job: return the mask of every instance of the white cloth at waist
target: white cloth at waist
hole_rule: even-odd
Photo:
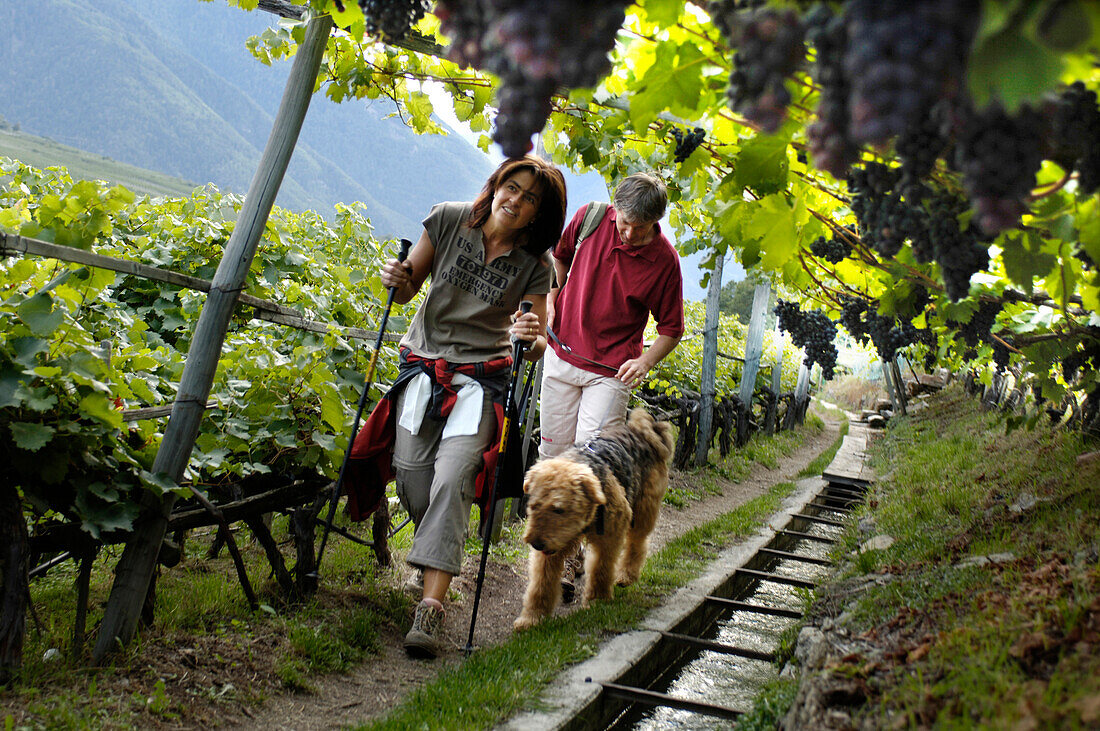
[[[452,385],[457,389],[457,400],[447,419],[442,435],[442,439],[457,436],[465,436],[477,434],[480,424],[484,395],[482,386],[478,381],[463,374],[455,373],[452,378]],[[432,380],[426,373],[419,373],[405,388],[403,406],[399,419],[399,425],[414,435],[418,433],[430,403],[432,392]]]

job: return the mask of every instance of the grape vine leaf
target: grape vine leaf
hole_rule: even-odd
[[[1006,273],[1010,280],[1022,287],[1027,294],[1031,294],[1033,290],[1033,280],[1037,277],[1043,278],[1050,273],[1058,260],[1052,254],[1041,252],[1042,243],[1034,233],[1029,232],[1013,231],[1002,238],[1002,256]]]
[[[742,229],[746,236],[759,240],[761,253],[761,265],[768,269],[775,270],[780,268],[794,253],[797,247],[798,239],[794,212],[787,202],[784,194],[776,193],[761,199],[752,205],[752,212]]]
[[[113,404],[105,394],[96,392],[85,396],[81,401],[79,407],[81,413],[86,416],[118,429],[122,429],[123,423],[122,414]]]
[[[641,88],[630,97],[630,116],[635,129],[643,130],[656,119],[659,112],[666,108],[677,114],[693,116],[699,103],[703,82],[698,66],[703,57],[700,51],[695,46],[661,43],[656,50],[656,60],[640,81]]]
[[[1014,110],[1022,103],[1055,86],[1059,79],[1063,65],[1059,56],[1020,32],[1020,28],[1015,26],[981,41],[975,47],[968,70],[969,89],[976,103],[983,105],[993,99],[999,100],[1008,110]]]
[[[748,188],[761,195],[768,195],[787,188],[789,165],[786,153],[789,142],[785,137],[761,134],[751,138],[742,145],[735,164],[734,182],[741,188]]]
[[[1093,33],[1089,16],[1080,0],[1061,0],[1063,1],[1050,3],[1036,20],[1037,37],[1050,47],[1062,51],[1072,50],[1079,47],[1088,41]]]
[[[20,318],[35,335],[44,337],[50,335],[60,326],[64,319],[64,313],[60,310],[54,308],[52,297],[47,293],[41,292],[28,298],[18,305],[16,310]]]
[[[93,492],[77,491],[75,499],[75,505],[82,519],[81,528],[97,539],[104,533],[116,531],[129,531],[138,513],[138,504],[130,502],[105,502],[95,498]]]
[[[36,452],[49,442],[55,432],[54,428],[42,424],[23,422],[10,422],[9,427],[16,446],[27,451]]]

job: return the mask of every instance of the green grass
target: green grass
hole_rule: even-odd
[[[149,170],[122,163],[106,157],[67,146],[46,138],[8,130],[0,130],[0,156],[10,157],[33,167],[44,168],[55,166],[65,166],[74,180],[102,180],[115,184],[119,184],[140,195],[145,194],[153,196],[189,196],[197,184]]]
[[[843,442],[844,437],[847,435],[849,428],[849,421],[843,420],[840,425],[838,437],[829,448],[820,454],[798,473],[798,477],[808,477],[822,474],[825,469],[832,461]]]
[[[1100,722],[1094,702],[1100,692],[1100,644],[1079,641],[1100,627],[1100,523],[1100,468],[1076,463],[1078,453],[1098,448],[1073,433],[1042,427],[1008,433],[998,415],[985,413],[958,389],[948,389],[925,412],[893,421],[884,436],[871,445],[872,464],[880,476],[860,517],[896,541],[889,549],[859,553],[856,546],[869,537],[854,526],[846,532],[837,554],[854,557],[841,579],[885,573],[886,579],[848,605],[850,634],[878,638],[881,652],[895,659],[877,672],[871,701],[859,711],[856,724],[984,728],[1036,727],[1085,728]],[[967,559],[1005,553],[1011,558],[997,564],[967,565]],[[818,595],[830,596],[829,587],[821,587]]]
[[[743,448],[731,450],[724,458],[717,449],[712,449],[708,457],[708,463],[702,470],[712,473],[724,479],[737,483],[749,475],[756,464],[761,464],[772,470],[778,467],[779,459],[793,453],[803,446],[809,438],[824,431],[825,426],[820,417],[810,413],[800,429],[781,431],[769,436],[761,435],[754,436]]]

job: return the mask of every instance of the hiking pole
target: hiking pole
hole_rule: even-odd
[[[395,297],[396,288],[390,287],[388,291],[387,299],[374,348],[369,360],[363,387],[359,400],[349,440],[329,505],[328,517],[313,571],[306,574],[308,578],[315,580],[319,578],[319,570],[331,528],[334,521],[345,475],[351,453],[374,376],[377,361],[382,345],[386,328]],[[412,243],[407,239],[401,238],[398,262],[403,262],[407,259]]]
[[[489,506],[487,520],[483,523],[485,527],[483,542],[468,639],[464,652],[467,657],[471,654],[478,609],[484,579],[491,536],[495,515],[497,489],[503,473],[511,427],[511,413],[514,407],[515,391],[520,372],[523,353],[532,344],[525,340],[513,338],[512,363],[505,400],[499,450],[489,493]],[[529,312],[534,304],[530,301],[525,300],[520,303],[520,308],[523,313]]]

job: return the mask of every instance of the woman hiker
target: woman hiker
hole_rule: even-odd
[[[531,342],[524,358],[537,361],[546,349],[545,328],[546,298],[554,274],[549,252],[561,235],[566,213],[566,184],[560,170],[537,157],[507,159],[494,171],[473,203],[437,203],[423,222],[425,230],[405,261],[388,260],[381,269],[381,282],[395,291],[394,302],[408,303],[431,276],[427,293],[400,344],[401,357],[399,377],[356,437],[346,482],[352,518],[373,512],[391,475],[396,478],[396,493],[416,525],[407,562],[422,573],[422,597],[403,645],[410,657],[435,658],[441,651],[443,602],[453,577],[460,573],[471,506],[489,486],[499,447],[499,431],[511,360],[511,337]],[[519,306],[524,299],[534,304],[524,315]]]

